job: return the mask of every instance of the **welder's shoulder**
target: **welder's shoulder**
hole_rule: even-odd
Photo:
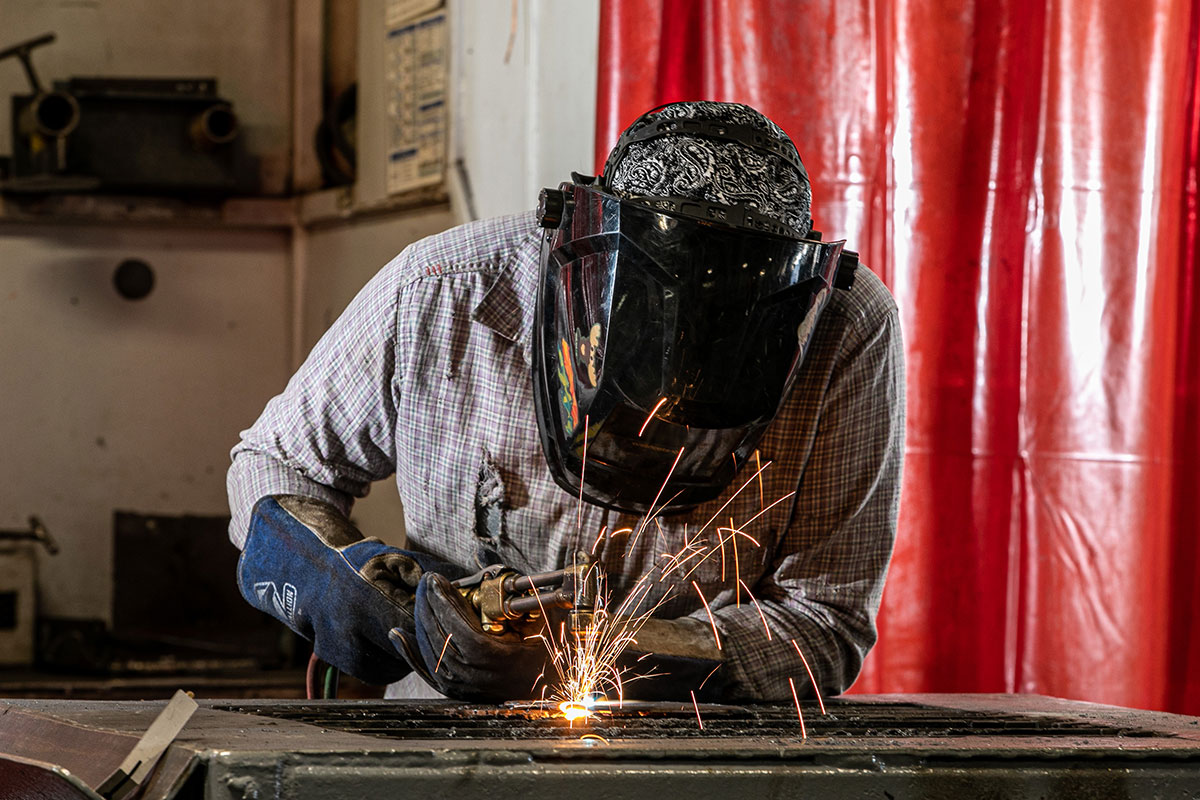
[[[539,231],[532,211],[470,222],[424,238],[408,246],[386,268],[395,271],[394,280],[402,287],[423,279],[473,272],[497,272],[523,251],[537,247],[537,235]]]
[[[835,290],[822,314],[822,318],[832,318],[848,328],[857,330],[863,335],[869,335],[884,325],[895,322],[898,316],[898,309],[892,294],[877,275],[861,264],[857,270],[853,287],[849,291]]]

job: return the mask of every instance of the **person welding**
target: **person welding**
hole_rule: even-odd
[[[897,308],[883,283],[837,243],[824,243],[812,228],[809,178],[794,144],[778,126],[747,105],[681,101],[649,111],[623,132],[597,179],[579,176],[543,193],[537,212],[474,222],[411,244],[365,286],[233,450],[228,480],[232,540],[242,551],[237,577],[245,599],[312,641],[317,657],[367,683],[390,684],[387,696],[421,696],[421,681],[444,696],[486,702],[535,697],[548,660],[545,643],[516,629],[488,630],[456,580],[497,564],[520,575],[567,568],[582,548],[602,567],[615,602],[653,569],[667,547],[709,527],[727,529],[731,552],[653,584],[648,600],[655,612],[630,645],[629,670],[657,677],[627,681],[626,697],[668,699],[789,700],[804,654],[822,693],[840,693],[852,683],[876,637],[875,620],[894,540],[904,433],[903,355]],[[407,550],[364,536],[348,519],[353,500],[394,472],[404,510]]]

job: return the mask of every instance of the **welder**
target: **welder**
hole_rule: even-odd
[[[646,113],[625,131],[596,178],[578,175],[543,192],[538,211],[471,223],[409,245],[369,281],[233,450],[228,481],[232,540],[243,550],[237,579],[247,600],[311,640],[317,657],[369,683],[389,683],[388,696],[437,695],[488,702],[537,696],[548,668],[545,644],[516,630],[489,631],[452,581],[494,564],[524,575],[562,569],[580,548],[595,554],[615,604],[664,554],[699,531],[725,529],[729,552],[654,583],[647,600],[656,610],[628,649],[629,670],[658,677],[626,682],[626,698],[784,700],[807,686],[801,651],[823,693],[839,693],[852,683],[876,637],[875,619],[894,539],[904,427],[903,358],[896,305],[882,282],[838,243],[823,242],[812,226],[810,180],[795,146],[779,126],[746,105],[699,101],[669,104]],[[394,473],[404,510],[405,550],[367,538],[348,520],[353,500]]]

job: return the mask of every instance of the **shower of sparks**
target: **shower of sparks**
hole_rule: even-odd
[[[435,666],[435,674],[439,669],[450,641],[454,633],[449,633],[443,645],[443,647],[438,660]]]
[[[741,579],[739,557],[739,550],[735,535],[739,532],[736,528],[732,516],[730,519],[730,540],[733,549],[734,565],[734,575],[738,585],[735,588],[735,606],[740,608],[741,602],[741,585],[744,585]]]
[[[618,665],[618,658],[635,640],[637,632],[671,594],[669,589],[666,595],[645,608],[655,581],[653,573],[643,576],[637,581],[626,599],[611,611],[607,606],[609,593],[600,575],[601,593],[591,622],[583,631],[568,631],[564,622],[555,634],[547,631],[542,635],[551,657],[551,664],[558,678],[551,688],[551,699],[557,702],[559,709],[570,722],[588,718],[602,712],[613,699],[620,705],[624,694],[625,668]]]
[[[667,398],[663,397],[658,402],[651,411],[639,430],[638,435],[639,439],[641,437],[651,421],[659,410],[666,402]]]
[[[707,601],[694,579],[691,583],[701,601],[709,618],[714,635],[714,640],[718,650],[722,649],[720,637],[716,622],[709,605]]]
[[[594,556],[596,553],[600,543],[605,538],[607,531],[607,526],[603,526],[589,551],[590,554]]]
[[[718,551],[719,548],[710,548],[706,550],[702,559],[692,566],[688,573],[684,575],[684,579],[688,578],[701,564]],[[759,541],[740,530],[736,530],[731,533],[730,540],[735,535],[741,535],[752,543],[755,547],[759,547]],[[791,493],[772,504],[772,506],[776,505],[794,494],[795,493]],[[757,520],[762,514],[760,511],[751,521]],[[718,537],[719,531],[727,529],[718,529]],[[723,543],[723,538],[718,543]],[[746,527],[744,522],[742,527]]]
[[[707,682],[720,668],[722,664],[718,664],[718,666],[713,668],[697,688],[697,691],[703,690],[704,686]]]
[[[760,605],[743,581],[739,580],[739,583],[746,592],[756,609],[763,624],[764,629],[768,641],[773,641],[773,636],[764,614]]]
[[[807,737],[806,729],[803,715],[793,679],[790,676],[788,679],[801,727],[802,739],[806,739]]]
[[[789,640],[799,656],[807,672],[817,698],[822,715],[826,714],[826,710],[821,696],[817,682],[807,661],[799,646],[794,639]]]
[[[758,468],[754,475],[744,482],[714,514],[705,524],[701,529],[707,529],[725,510],[740,494],[746,487],[762,474],[761,473],[773,463],[768,461],[767,463]]]
[[[681,447],[666,477],[660,487],[654,499],[649,506],[649,510],[639,524],[636,531],[627,546],[626,553],[635,547],[639,538],[649,523],[657,517],[658,511],[655,511],[655,507],[660,499],[684,452],[684,448]]]
[[[725,540],[720,535],[722,530],[718,528],[717,532],[718,534],[718,545],[720,549],[721,561],[721,570],[720,574],[722,583],[726,580],[726,565]]]
[[[762,472],[762,467],[760,451],[756,449],[754,454],[757,471],[759,491],[759,501],[760,507],[765,506],[765,499],[763,483],[761,476]]]
[[[621,602],[614,604],[603,574],[586,576],[599,582],[598,600],[590,621],[582,630],[568,630],[565,622],[551,627],[549,615],[543,614],[546,625],[538,636],[545,644],[551,659],[542,689],[543,701],[553,703],[571,726],[620,707],[625,697],[625,683],[664,674],[651,670],[648,674],[631,671],[641,659],[620,659],[627,650],[636,651],[636,637],[647,621],[689,581],[708,615],[716,647],[723,648],[714,613],[697,580],[689,579],[703,563],[718,556],[722,561],[721,582],[726,584],[726,545],[733,545],[733,579],[728,586],[740,606],[744,596],[755,606],[768,642],[773,640],[772,631],[762,607],[741,575],[737,537],[743,537],[757,548],[760,543],[745,530],[775,507],[794,496],[794,492],[768,503],[764,501],[762,474],[773,462],[763,462],[756,450],[754,472],[707,522],[697,528],[682,527],[683,542],[669,545],[658,515],[673,497],[658,505],[685,451],[681,447],[648,512],[635,526],[610,530],[602,528],[589,549],[594,556],[603,542],[626,537],[622,555],[630,553],[651,524],[656,527],[654,546],[659,553],[652,567],[635,581]],[[735,497],[757,481],[761,508],[750,519],[740,522],[728,517],[729,526],[713,526]],[[803,737],[808,736],[793,678],[788,678]],[[791,641],[817,691],[815,677],[795,640]],[[694,689],[691,696],[700,729],[704,727]],[[649,415],[643,429],[665,401],[663,399]],[[699,688],[720,668],[718,664]],[[582,525],[582,498],[578,524]]]

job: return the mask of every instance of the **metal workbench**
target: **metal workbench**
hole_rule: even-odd
[[[671,798],[705,799],[809,797],[936,798],[1167,797],[1200,799],[1200,719],[1026,695],[882,695],[833,700],[823,716],[815,702],[804,703],[804,731],[794,705],[739,706],[631,704],[589,725],[572,727],[545,709],[410,701],[204,701],[155,769],[142,796],[156,798],[294,798],[298,800],[341,797],[488,798]],[[33,786],[47,797],[86,797],[122,761],[164,702],[0,701],[0,797],[19,796]]]

